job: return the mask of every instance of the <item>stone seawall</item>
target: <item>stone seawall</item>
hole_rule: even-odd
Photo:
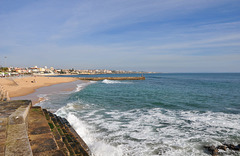
[[[46,110],[38,106],[32,106],[31,100],[18,100],[14,101],[4,101],[0,102],[0,156],[7,156],[14,155],[29,156],[33,155],[34,156],[67,156],[71,155],[76,156],[92,156],[91,152],[86,144],[71,126],[67,120],[49,112]]]
[[[45,109],[43,109],[43,111],[45,115],[49,125],[53,133],[56,138],[62,138],[62,140],[65,144],[71,156],[72,155],[76,155],[89,156],[91,155],[91,151],[90,150],[86,144],[73,128],[71,126],[69,122],[64,118],[58,116],[50,112]]]
[[[32,154],[31,148],[28,137],[28,113],[32,105],[31,101],[27,100],[20,100],[18,101],[6,101],[0,102],[0,155],[3,156],[19,155],[26,156],[31,156]]]

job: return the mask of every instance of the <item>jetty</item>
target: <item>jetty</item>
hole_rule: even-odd
[[[38,106],[32,106],[32,102],[29,100],[16,100],[14,101],[1,101],[0,104],[0,156],[53,156],[88,156],[92,155],[91,152],[86,144],[73,128],[71,126],[67,120],[56,115]]]
[[[84,80],[97,81],[106,80],[104,79],[109,80],[145,80],[145,77],[141,76],[143,77],[79,77],[80,80]]]

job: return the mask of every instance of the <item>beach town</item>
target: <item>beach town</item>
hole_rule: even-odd
[[[70,75],[81,75],[79,74],[85,75],[104,74],[128,74],[139,73],[137,74],[146,73],[154,73],[152,72],[146,72],[140,71],[142,72],[137,71],[133,71],[117,70],[99,69],[91,69],[77,70],[73,68],[69,69],[56,69],[53,67],[48,68],[47,66],[41,67],[35,66],[33,67],[21,67],[23,68],[17,67],[0,67],[0,77],[16,76],[23,75],[57,75],[61,74]]]

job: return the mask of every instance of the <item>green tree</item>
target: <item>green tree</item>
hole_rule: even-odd
[[[1,67],[0,70],[2,72],[7,72],[8,71],[8,67]]]

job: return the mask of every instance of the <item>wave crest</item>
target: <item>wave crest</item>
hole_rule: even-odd
[[[103,83],[108,84],[112,84],[121,83],[123,82],[112,80],[108,80],[106,79],[101,82]]]
[[[106,79],[102,81],[102,83],[109,84],[131,84],[131,82],[125,82],[114,80],[110,80]]]

